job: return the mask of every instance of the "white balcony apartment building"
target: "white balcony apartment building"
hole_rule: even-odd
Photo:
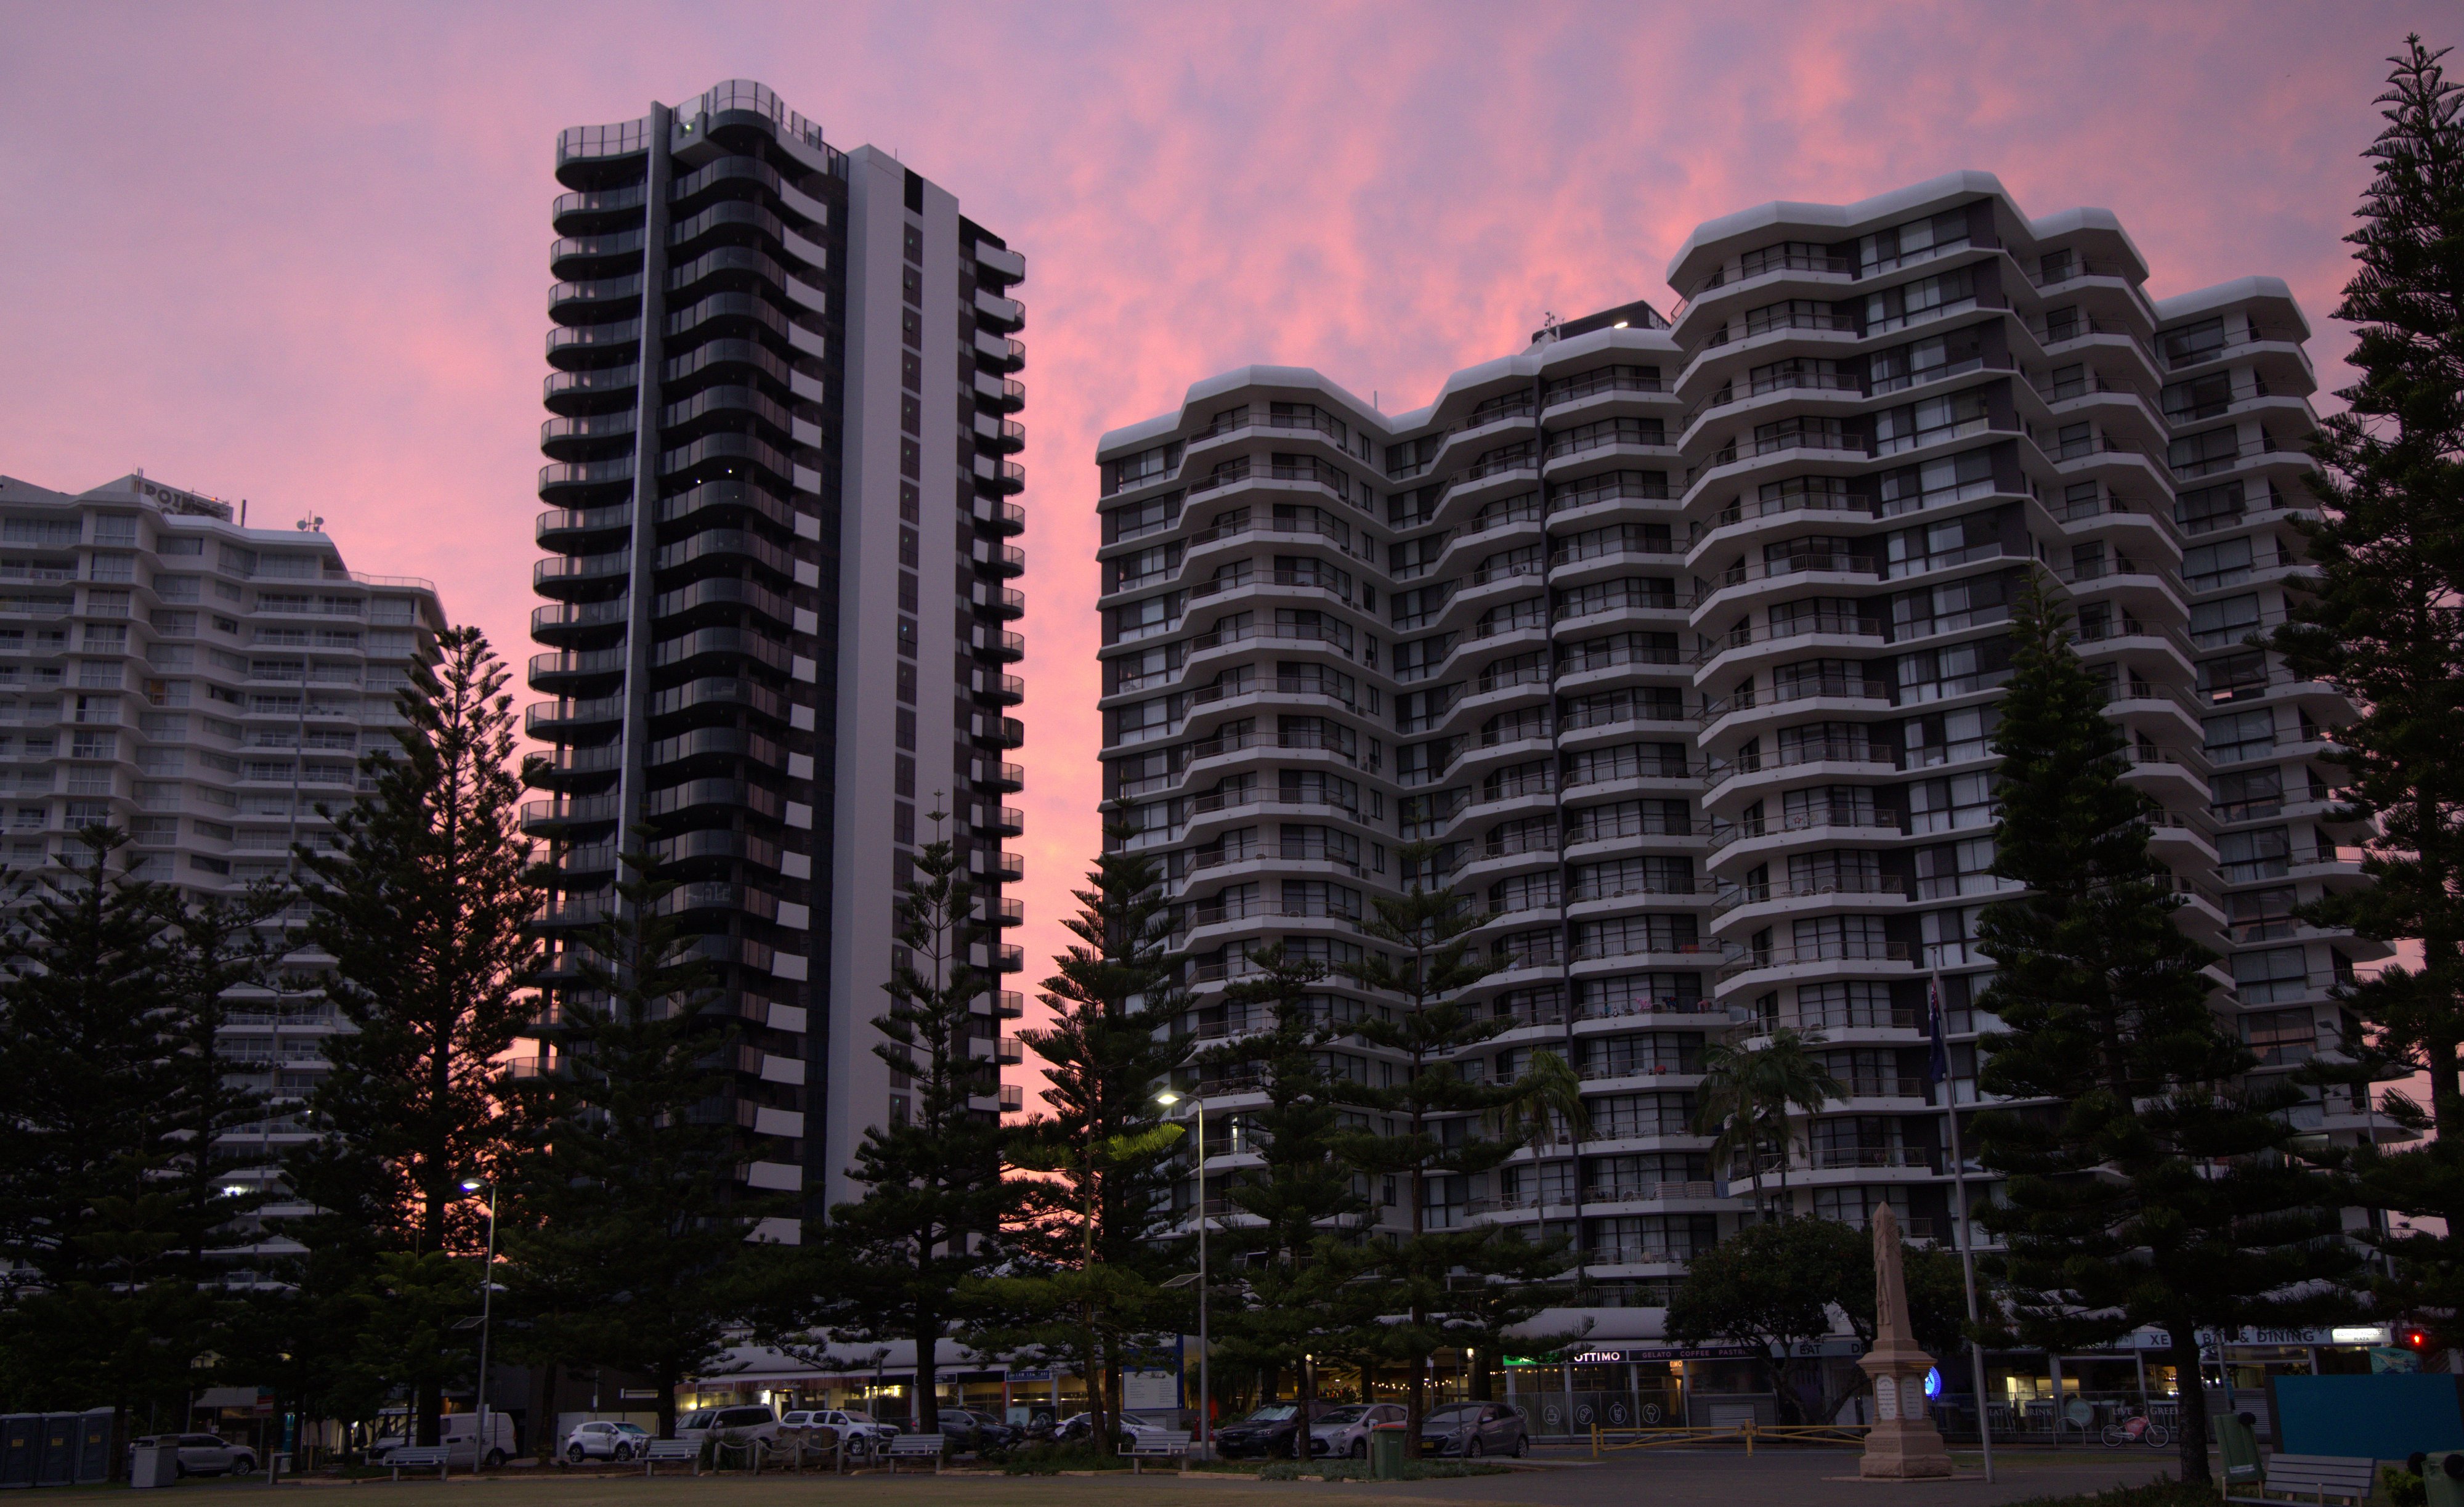
[[[2385,945],[2296,923],[2295,905],[2360,879],[2350,832],[2328,825],[2331,736],[2352,708],[2244,640],[2283,616],[2314,422],[2305,321],[2283,282],[2257,277],[2154,301],[2144,258],[2106,211],[2029,218],[1993,177],[1971,171],[1844,207],[1772,203],[1698,228],[1667,270],[1685,300],[1672,321],[1639,301],[1541,330],[1528,349],[1454,374],[1426,409],[1387,416],[1308,368],[1249,366],[1196,384],[1177,410],[1102,438],[1104,807],[1166,864],[1202,1039],[1257,1029],[1221,996],[1266,942],[1334,964],[1372,945],[1356,923],[1399,884],[1398,844],[1440,841],[1446,881],[1487,916],[1480,946],[1509,963],[1481,991],[1513,1028],[1466,1054],[1465,1074],[1511,1078],[1540,1047],[1566,1054],[1586,1083],[1592,1139],[1434,1189],[1430,1222],[1517,1221],[1577,1237],[1595,1341],[1660,1339],[1662,1304],[1689,1259],[1751,1217],[1751,1191],[1690,1127],[1705,1046],[1784,1025],[1809,1031],[1848,1093],[1802,1125],[1784,1196],[1798,1211],[1859,1223],[1888,1202],[1921,1239],[1952,1236],[1942,1090],[1927,1080],[1926,981],[1943,980],[1958,1104],[1972,1105],[1984,958],[1969,941],[1991,878],[1994,705],[2009,666],[2006,618],[2032,569],[2057,579],[2133,749],[2131,780],[2162,807],[2152,848],[2179,882],[2182,927],[2224,956],[2216,1003],[2275,1073],[2336,1049],[2349,1026],[2328,990]],[[1221,1133],[1207,1165],[1218,1180],[1256,1162],[1241,1122],[1255,1087],[1193,1075]],[[2305,1130],[2342,1140],[2393,1133],[2340,1090],[2301,1111]],[[1350,1037],[1331,1049],[1340,1070],[1375,1075],[1377,1052]]]
[[[203,896],[285,875],[295,842],[321,847],[333,829],[319,809],[347,808],[358,790],[360,753],[392,745],[396,697],[446,621],[432,582],[351,571],[318,520],[309,527],[247,528],[233,522],[231,503],[147,478],[140,472],[74,495],[0,476],[0,811],[5,811],[5,866],[15,874],[83,856],[76,831],[104,822],[130,835],[123,856],[135,875]],[[239,1181],[272,1181],[279,1158],[307,1136],[298,1106],[328,1069],[322,1045],[341,1026],[320,996],[268,996],[263,1009],[234,1008],[225,1043],[244,1081],[274,1096],[268,1118],[231,1133],[237,1149],[262,1148],[263,1166]]]

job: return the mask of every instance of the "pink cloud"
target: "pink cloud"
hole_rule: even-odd
[[[0,59],[10,145],[0,174],[0,470],[73,488],[143,465],[167,480],[251,499],[253,522],[319,513],[360,568],[436,577],[455,616],[480,623],[511,660],[525,656],[553,140],[561,125],[624,120],[733,76],[762,78],[839,142],[892,147],[1029,256],[1029,452],[1028,953],[1040,971],[1097,831],[1092,444],[1102,430],[1173,408],[1189,381],[1253,360],[1312,365],[1395,411],[1419,405],[1448,370],[1516,348],[1546,309],[1569,315],[1643,296],[1672,302],[1660,269],[1695,222],[1776,197],[1843,202],[1960,166],[1996,171],[2034,213],[2089,203],[2117,211],[2152,261],[2159,297],[2251,272],[2285,277],[2325,336],[2314,349],[2327,377],[2344,340],[2329,327],[2382,63],[2409,29],[2453,33],[2454,11],[2438,4],[1863,8],[937,6],[593,6],[19,10]]]

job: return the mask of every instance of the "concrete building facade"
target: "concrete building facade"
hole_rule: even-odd
[[[1510,1079],[1540,1047],[1564,1053],[1585,1081],[1591,1139],[1527,1152],[1486,1178],[1438,1180],[1429,1223],[1514,1222],[1575,1237],[1595,1344],[1660,1341],[1662,1305],[1691,1258],[1772,1203],[1859,1225],[1886,1203],[1918,1238],[1953,1240],[1945,1107],[1975,1104],[1978,908],[1991,898],[1993,734],[2012,603],[2032,570],[2054,579],[2131,744],[2131,781],[2160,806],[2151,846],[2184,896],[2179,924],[2224,956],[2216,1003],[2274,1073],[2337,1049],[2351,1026],[2327,991],[2385,945],[2295,923],[2294,905],[2359,878],[2351,831],[2326,822],[2333,730],[2353,709],[2244,639],[2283,616],[2313,424],[2306,323],[2284,283],[2261,277],[2151,300],[2145,262],[2112,214],[2088,209],[2031,219],[1991,175],[1961,172],[1847,207],[1773,203],[1699,227],[1667,269],[1683,300],[1672,319],[1640,301],[1542,328],[1527,349],[1453,374],[1427,407],[1390,416],[1306,367],[1248,366],[1197,383],[1176,410],[1101,439],[1104,808],[1166,865],[1201,1039],[1261,1028],[1222,997],[1266,942],[1332,964],[1360,955],[1373,900],[1404,885],[1402,844],[1440,843],[1434,875],[1485,917],[1480,948],[1506,964],[1479,992],[1512,1028],[1464,1056],[1465,1075]],[[1848,1093],[1802,1120],[1786,1168],[1718,1167],[1692,1122],[1705,1049],[1782,1026],[1807,1031]],[[1204,1077],[1217,1179],[1255,1160],[1241,1124],[1255,1085]],[[2314,1093],[2302,1128],[2340,1140],[2393,1135],[2356,1098]],[[1948,1089],[1927,1080],[1927,991],[1940,979],[1952,1049]],[[1392,1067],[1348,1037],[1331,1060],[1366,1080]],[[1365,1005],[1334,978],[1330,1008]]]

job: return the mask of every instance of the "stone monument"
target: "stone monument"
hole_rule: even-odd
[[[1865,1445],[1859,1474],[1871,1478],[1918,1478],[1949,1476],[1954,1469],[1946,1446],[1930,1417],[1924,1381],[1935,1363],[1914,1339],[1905,1297],[1899,1221],[1888,1203],[1881,1205],[1871,1220],[1876,1287],[1876,1336],[1873,1345],[1859,1363],[1873,1384],[1874,1421]]]

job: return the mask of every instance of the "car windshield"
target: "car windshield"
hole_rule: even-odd
[[[1352,1424],[1359,1421],[1367,1415],[1368,1407],[1355,1406],[1336,1408],[1321,1417],[1319,1421],[1320,1426]]]
[[[856,1409],[846,1409],[843,1414],[848,1422],[855,1424],[870,1424],[872,1420],[867,1411]]]
[[[680,1422],[679,1427],[699,1429],[710,1427],[714,1410],[704,1408],[696,1410],[685,1416]]]
[[[1258,1408],[1249,1415],[1245,1421],[1253,1423],[1274,1423],[1288,1420],[1295,1416],[1297,1409],[1294,1405],[1275,1405]]]
[[[646,1431],[642,1427],[628,1422],[622,1422],[615,1426],[617,1431],[630,1435],[647,1436]]]
[[[1459,1406],[1436,1409],[1427,1416],[1426,1424],[1448,1427],[1459,1427],[1471,1422],[1477,1418],[1479,1411],[1478,1407]]]

